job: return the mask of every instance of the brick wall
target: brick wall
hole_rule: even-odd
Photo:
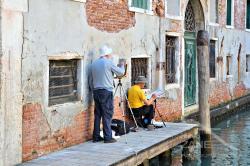
[[[244,0],[237,0],[233,3],[235,4],[234,9],[234,24],[235,28],[242,30],[246,29],[245,28],[246,8],[246,1]]]
[[[51,132],[51,130],[46,118],[42,112],[41,105],[37,104],[27,104],[23,106],[23,161],[31,160],[47,153],[80,143],[85,141],[91,139],[92,130],[93,126],[93,109],[90,109],[87,111],[82,112],[75,116],[74,120],[70,126],[61,129],[55,132]]]
[[[226,0],[219,0],[218,2],[218,6],[219,20],[219,24],[225,26],[226,24]]]
[[[231,97],[230,92],[228,88],[228,84],[226,83],[222,83],[217,85],[211,89],[210,90],[209,102],[211,107],[213,107],[219,105],[220,103],[224,103],[231,100]]]
[[[233,93],[231,94],[230,92],[228,83],[224,82],[226,83],[223,83],[219,84],[214,87],[210,89],[210,93],[209,102],[211,107],[214,107],[220,105],[220,104],[229,102],[231,100],[239,98],[247,94],[248,93],[248,89],[246,89],[245,85],[242,83],[237,84],[233,89]]]
[[[238,83],[234,89],[234,98],[238,98],[244,96],[245,94],[246,96],[247,90],[244,84],[243,83],[239,83],[239,85]]]
[[[157,100],[157,107],[160,113],[164,120],[171,122],[172,121],[177,121],[181,119],[182,113],[182,96],[180,90],[179,90],[177,94],[178,94],[176,100],[163,98]],[[158,113],[156,112],[155,116],[156,120],[161,120]]]
[[[128,4],[127,0],[88,0],[86,3],[86,7],[87,21],[89,25],[94,27],[98,29],[98,30],[110,32],[119,32],[119,31],[133,27],[135,24],[135,13],[128,10]]]

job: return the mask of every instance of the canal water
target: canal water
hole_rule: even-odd
[[[199,150],[200,144],[197,145],[196,155],[197,157],[195,161],[189,162],[184,162],[183,165],[186,166],[211,166],[209,165],[216,166],[250,166],[250,110],[248,107],[248,110],[231,116],[224,120],[216,124],[212,129],[212,154],[211,158],[205,158],[201,156]]]

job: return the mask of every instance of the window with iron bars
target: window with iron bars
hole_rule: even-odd
[[[68,102],[76,101],[78,100],[77,93],[77,67],[78,65],[77,60],[53,60],[49,61],[49,105],[53,105],[60,104]]]
[[[215,60],[215,47],[216,49],[215,44],[217,43],[213,40],[210,40],[210,49],[209,64],[210,76],[211,78],[215,78],[215,63],[216,65]]]
[[[132,80],[131,81],[132,85],[133,85],[138,76],[146,76],[144,77],[148,78],[148,58],[132,58],[131,61],[132,76]],[[149,88],[148,82],[145,86],[145,88]]]
[[[171,83],[175,83],[176,81],[175,74],[176,76],[176,62],[175,58],[176,48],[176,37],[174,37],[166,36],[166,67],[165,72],[166,72],[165,76],[166,80],[166,83],[170,84]]]

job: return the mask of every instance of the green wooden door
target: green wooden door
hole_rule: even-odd
[[[185,90],[184,102],[185,106],[189,106],[195,104],[196,102],[196,46],[195,33],[193,32],[185,32],[185,73],[185,87],[184,92]]]

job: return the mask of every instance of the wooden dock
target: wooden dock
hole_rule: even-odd
[[[198,129],[197,125],[182,123],[166,123],[168,127],[152,130],[154,131],[149,131],[141,129],[139,132],[130,133],[125,136],[120,137],[117,143],[107,144],[102,143],[104,142],[97,143],[93,143],[90,141],[79,145],[64,149],[25,163],[20,165],[27,166],[79,166],[96,166],[119,165],[124,165],[131,166],[140,164],[144,161],[152,158],[182,143],[192,138],[196,137],[198,133]]]

